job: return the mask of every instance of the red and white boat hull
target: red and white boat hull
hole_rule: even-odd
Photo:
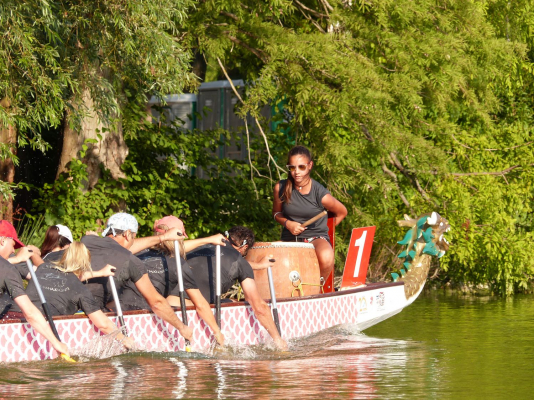
[[[355,324],[361,331],[398,313],[412,301],[406,300],[403,282],[397,283],[377,284],[326,294],[297,298],[280,299],[277,301],[283,339],[291,339],[306,336],[340,324]],[[0,322],[0,362],[15,362],[50,359],[57,357],[57,353],[51,348],[50,344],[27,323],[14,320],[5,320]],[[148,351],[170,352],[183,351],[185,347],[184,340],[174,328],[153,314],[142,312],[129,312],[124,315],[129,334],[137,344]],[[223,303],[221,311],[222,330],[231,343],[237,345],[253,345],[268,342],[272,340],[256,318],[250,306],[245,303]],[[55,322],[62,341],[71,349],[81,348],[102,333],[94,327],[88,318],[83,316],[55,317]],[[189,326],[194,329],[194,340],[193,349],[207,349],[213,341],[210,328],[201,320],[194,309],[188,309]]]

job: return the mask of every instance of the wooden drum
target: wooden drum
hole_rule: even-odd
[[[312,295],[321,293],[320,270],[318,261],[313,244],[309,243],[295,242],[257,242],[248,252],[246,258],[248,261],[257,262],[261,261],[263,257],[271,258],[270,256],[276,260],[272,265],[272,272],[276,296],[277,298],[295,297]],[[270,294],[267,269],[254,270],[256,285],[260,294],[263,299],[270,299]],[[300,286],[300,290],[294,290],[294,289]]]

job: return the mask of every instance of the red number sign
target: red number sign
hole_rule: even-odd
[[[376,227],[372,225],[371,227],[355,228],[352,232],[350,244],[344,270],[341,286],[342,288],[358,286],[359,285],[365,284],[369,261]]]

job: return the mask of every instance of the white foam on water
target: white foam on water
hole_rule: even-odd
[[[71,350],[71,356],[75,356],[80,357],[81,362],[89,359],[101,359],[116,356],[127,352],[128,350],[120,341],[116,340],[117,335],[122,332],[120,330],[116,330],[107,335],[97,336],[81,347],[77,348]],[[136,348],[131,350],[141,350]]]

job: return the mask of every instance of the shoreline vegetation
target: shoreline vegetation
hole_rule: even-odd
[[[22,230],[40,220],[41,226],[27,231],[35,244],[46,227],[60,222],[70,227],[76,240],[87,230],[99,231],[111,214],[124,209],[139,220],[141,235],[148,234],[154,220],[170,213],[186,220],[190,237],[206,236],[236,225],[249,226],[261,241],[276,241],[281,233],[271,216],[273,185],[285,176],[285,155],[295,143],[310,147],[316,160],[312,176],[348,207],[349,214],[336,231],[336,267],[342,271],[352,227],[377,225],[368,279],[386,281],[399,266],[401,231],[395,223],[406,214],[413,216],[436,210],[451,222],[451,250],[430,270],[430,282],[466,282],[503,296],[530,291],[534,275],[533,204],[534,176],[534,10],[529,1],[412,0],[350,1],[344,0],[190,1],[70,1],[4,0],[0,23],[6,33],[0,40],[0,213]],[[150,98],[198,91],[200,83],[241,78],[245,84],[227,95],[239,128],[229,131],[218,125],[220,109],[196,108],[196,121],[216,120],[214,129],[184,128],[184,121],[165,119],[165,104],[161,105],[159,119],[152,115],[147,105]],[[242,154],[240,158],[224,156],[232,151]],[[270,118],[261,112],[270,108]]]

